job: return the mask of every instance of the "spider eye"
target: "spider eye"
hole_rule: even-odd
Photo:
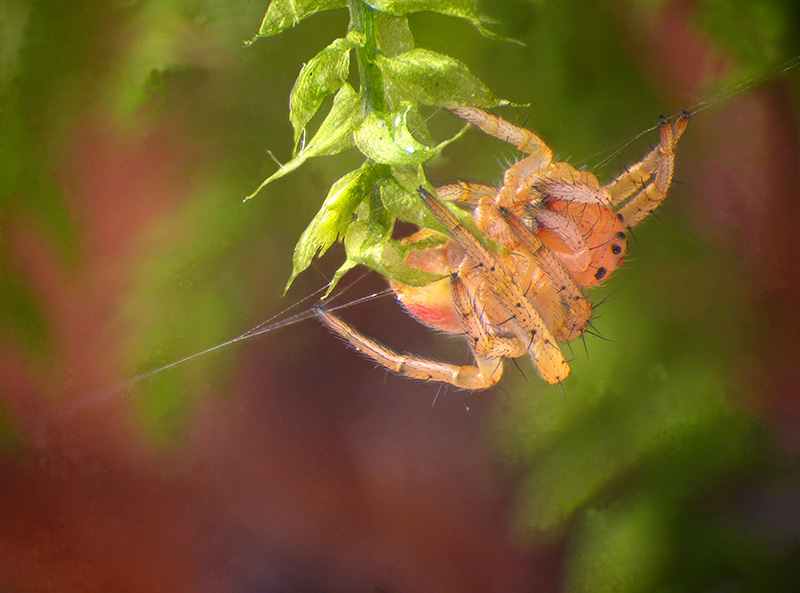
[[[616,238],[620,240],[621,241],[625,241],[627,237],[625,232],[624,232],[621,231],[616,233]]]
[[[596,280],[601,280],[606,275],[607,271],[608,270],[604,267],[600,267],[597,271],[594,277],[595,277]]]
[[[622,252],[622,248],[620,245],[616,244],[612,244],[611,246],[611,250],[614,255],[618,255]]]

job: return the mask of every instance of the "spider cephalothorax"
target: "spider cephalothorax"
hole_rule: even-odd
[[[446,277],[423,287],[414,287],[390,281],[398,299],[413,316],[433,328],[467,337],[477,364],[461,366],[398,353],[365,336],[322,307],[316,310],[321,321],[361,352],[391,370],[411,378],[448,383],[464,389],[484,389],[496,383],[502,374],[503,359],[530,355],[544,379],[552,385],[565,379],[570,371],[558,344],[583,334],[593,311],[582,290],[599,283],[624,261],[627,242],[626,232],[653,211],[665,198],[673,177],[674,149],[688,122],[687,112],[672,121],[661,119],[659,143],[647,156],[603,187],[594,175],[562,162],[553,162],[553,152],[536,134],[476,108],[454,107],[449,110],[498,139],[512,144],[528,155],[506,170],[501,188],[461,182],[437,188],[438,197],[420,189],[420,197],[449,234],[445,235],[425,228],[405,240],[411,248],[404,264]],[[482,238],[461,222],[446,202],[468,209]]]

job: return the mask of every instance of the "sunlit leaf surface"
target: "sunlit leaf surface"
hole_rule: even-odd
[[[426,105],[444,106],[449,105],[468,105],[487,108],[508,103],[496,98],[486,86],[470,72],[465,64],[453,58],[426,49],[418,48],[392,57],[379,57],[378,62],[387,78],[407,97]]]
[[[261,37],[267,37],[275,35],[290,27],[294,26],[303,19],[323,11],[338,8],[344,8],[347,4],[347,0],[272,0],[260,26],[258,34],[250,40],[250,44]]]

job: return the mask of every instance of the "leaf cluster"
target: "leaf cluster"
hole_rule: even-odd
[[[273,0],[265,14],[259,32],[250,42],[279,33],[318,12],[346,7],[350,13],[350,27],[346,35],[333,41],[303,65],[291,93],[289,116],[294,132],[294,157],[270,176],[246,199],[252,198],[268,184],[295,170],[312,157],[334,155],[354,147],[366,157],[363,165],[340,178],[333,185],[316,216],[302,234],[293,254],[293,271],[288,284],[337,241],[343,241],[347,259],[335,275],[330,291],[345,272],[360,263],[386,276],[411,285],[423,285],[437,279],[436,275],[405,266],[402,262],[409,247],[392,239],[393,226],[398,219],[436,230],[439,226],[417,198],[417,188],[428,185],[422,165],[465,131],[439,143],[432,140],[419,106],[439,107],[465,105],[489,108],[508,103],[496,97],[461,61],[440,53],[415,47],[407,16],[411,12],[431,11],[467,20],[486,36],[498,38],[483,26],[488,21],[478,13],[472,0]],[[307,142],[308,126],[328,96],[334,95],[329,112]],[[358,65],[359,89],[350,84],[350,64],[354,54]]]

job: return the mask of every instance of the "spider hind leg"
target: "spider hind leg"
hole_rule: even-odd
[[[469,390],[481,390],[486,389],[497,383],[502,375],[503,367],[501,359],[476,355],[477,366],[469,365],[455,365],[413,355],[400,353],[363,334],[337,316],[320,305],[316,305],[313,310],[317,317],[326,327],[339,336],[356,350],[384,367],[402,376],[423,381],[447,383],[459,388]]]

